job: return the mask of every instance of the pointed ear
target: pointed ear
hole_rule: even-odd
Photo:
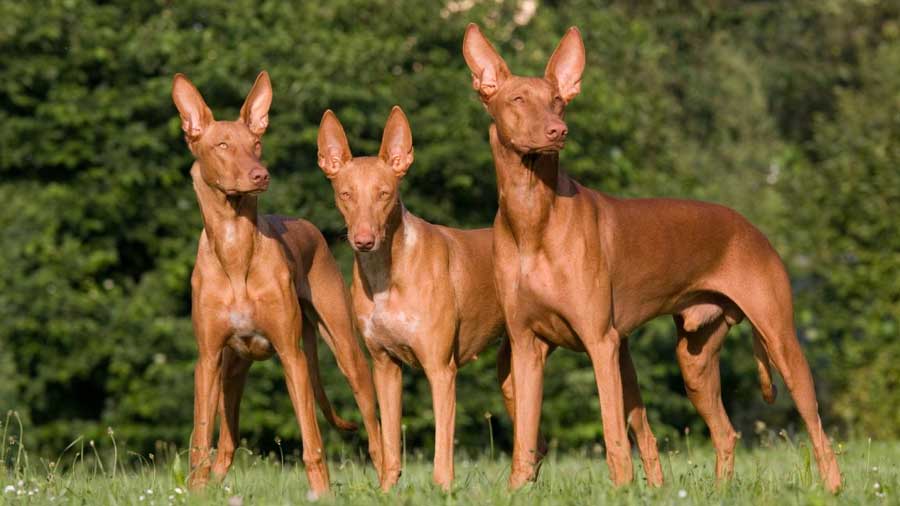
[[[391,167],[398,178],[402,178],[406,173],[414,160],[411,130],[406,116],[400,107],[394,105],[385,125],[379,156],[385,163]]]
[[[179,73],[174,76],[172,93],[172,97],[182,121],[182,128],[188,142],[193,142],[200,138],[207,127],[214,121],[213,114],[204,101],[200,93],[187,77]]]
[[[545,72],[545,77],[556,84],[563,99],[567,103],[579,93],[582,75],[585,65],[585,50],[581,36],[577,27],[571,27],[563,37],[548,62]]]
[[[468,66],[472,73],[473,83],[473,88],[478,91],[485,102],[495,94],[503,83],[511,74],[505,62],[481,32],[476,24],[470,23],[466,30],[463,43],[463,54]]]
[[[329,108],[323,115],[320,125],[317,142],[318,148],[318,164],[328,178],[333,178],[338,174],[342,167],[352,159],[348,141],[343,128],[336,115]]]
[[[253,87],[246,98],[240,112],[240,118],[249,128],[253,134],[260,136],[264,133],[268,125],[268,112],[271,105],[273,96],[271,84],[267,71],[262,71],[258,76]]]

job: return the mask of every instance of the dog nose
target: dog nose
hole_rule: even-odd
[[[370,251],[374,247],[375,243],[375,238],[373,233],[369,232],[359,232],[354,235],[354,244],[358,250],[363,251]]]
[[[263,185],[269,182],[269,175],[268,171],[264,168],[253,168],[250,173],[250,178],[253,183],[257,185]]]
[[[568,132],[566,124],[560,121],[557,121],[550,124],[547,128],[545,132],[549,140],[553,141],[564,140]]]

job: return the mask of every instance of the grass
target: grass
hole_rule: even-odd
[[[636,484],[618,490],[611,487],[602,457],[575,453],[549,454],[537,483],[515,493],[505,491],[509,465],[506,455],[493,458],[487,453],[473,460],[457,456],[456,481],[452,494],[444,494],[431,485],[431,463],[422,456],[411,456],[397,489],[384,495],[377,488],[373,468],[351,459],[330,462],[333,494],[319,500],[319,504],[429,504],[493,505],[636,504],[741,504],[756,505],[813,504],[900,504],[900,442],[859,441],[837,445],[846,488],[836,498],[822,490],[808,444],[784,438],[770,438],[756,449],[739,449],[734,481],[718,486],[713,478],[714,458],[713,449],[686,438],[677,449],[662,452],[663,469],[667,480],[665,487],[653,490],[646,487],[636,458]],[[163,506],[193,504],[227,505],[231,506],[307,504],[307,482],[302,466],[284,462],[283,454],[262,456],[239,450],[234,467],[222,484],[212,485],[200,493],[188,493],[184,487],[186,464],[183,452],[169,451],[160,456],[120,455],[111,430],[102,457],[93,442],[78,439],[55,460],[31,459],[19,446],[4,444],[0,457],[0,504],[42,504]]]

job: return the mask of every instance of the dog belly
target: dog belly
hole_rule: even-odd
[[[544,340],[551,344],[575,351],[584,351],[585,349],[580,337],[575,334],[568,321],[558,314],[550,312],[546,312],[542,318],[534,320],[531,326],[532,330]]]

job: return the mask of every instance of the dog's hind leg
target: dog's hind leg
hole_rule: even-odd
[[[688,397],[708,426],[716,453],[716,475],[719,480],[730,479],[733,474],[734,462],[734,449],[737,439],[737,435],[731,424],[722,402],[719,363],[719,352],[730,326],[720,311],[715,318],[692,331],[686,329],[685,318],[680,315],[674,317],[678,335],[676,353]],[[694,328],[690,321],[688,325]]]
[[[739,304],[754,327],[755,336],[777,370],[781,375],[807,428],[819,469],[820,475],[828,491],[835,493],[841,488],[842,480],[838,464],[820,419],[812,374],[797,337],[793,322],[793,311],[790,296],[790,288],[785,282],[786,301],[777,302],[763,297],[748,297]]]

